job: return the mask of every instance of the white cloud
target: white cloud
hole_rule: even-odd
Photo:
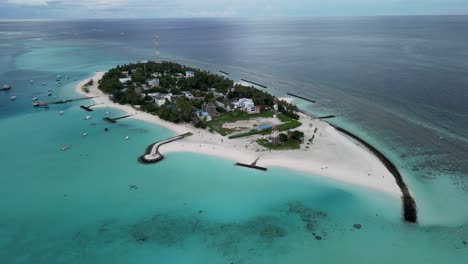
[[[6,2],[10,4],[25,5],[37,6],[46,5],[51,1],[47,0],[7,0]]]

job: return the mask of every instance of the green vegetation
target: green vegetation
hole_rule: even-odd
[[[219,75],[171,62],[147,62],[145,63],[133,63],[125,65],[120,65],[108,71],[99,82],[99,89],[106,93],[110,94],[113,101],[121,104],[140,105],[142,110],[156,115],[165,120],[176,123],[192,123],[195,127],[215,131],[224,136],[232,133],[237,130],[224,128],[222,124],[259,117],[270,118],[274,115],[272,109],[275,103],[275,97],[253,87],[247,87],[239,85],[234,85],[233,81]],[[278,128],[281,132],[299,126],[297,111],[297,107],[286,102],[278,101],[278,109],[281,113],[279,118],[284,122]],[[230,104],[240,98],[251,98],[255,105],[260,107],[261,112],[257,114],[249,114],[240,110],[231,111]],[[241,134],[234,137],[258,134],[271,134],[271,128],[260,131],[256,130]],[[201,109],[208,112],[210,116],[205,119],[194,114]],[[186,71],[194,71],[194,76],[186,78]],[[127,82],[120,80],[124,78],[128,78]],[[92,79],[86,85],[92,85]]]
[[[263,138],[257,140],[257,143],[260,145],[273,150],[297,149],[300,149],[300,146],[303,141],[304,137],[304,133],[296,130],[297,131],[289,131],[287,134],[283,133],[280,134],[276,143],[271,137],[270,140]]]

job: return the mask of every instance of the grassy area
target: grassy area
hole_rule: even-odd
[[[280,131],[284,131],[296,128],[302,125],[302,123],[296,120],[292,119],[292,120],[286,123],[284,123],[278,126],[278,130]]]
[[[232,139],[244,137],[255,135],[257,134],[266,135],[270,134],[272,131],[272,129],[270,128],[262,130],[252,130],[248,132],[237,134],[230,136],[227,138]]]
[[[266,139],[258,139],[257,142],[260,145],[273,150],[287,150],[300,149],[300,146],[301,142],[296,140],[290,140],[286,142],[283,142],[279,144],[275,144],[269,143],[270,142]]]
[[[207,126],[211,128],[215,131],[224,136],[225,136],[232,133],[236,130],[234,129],[223,128],[223,124],[226,123],[232,123],[238,121],[261,117],[266,118],[272,118],[273,116],[273,112],[271,111],[264,112],[257,114],[249,114],[245,112],[235,111],[236,112],[231,112],[224,115],[219,116],[215,117],[212,121],[207,122]]]

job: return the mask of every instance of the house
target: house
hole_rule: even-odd
[[[145,92],[146,91],[150,89],[150,87],[148,85],[144,84],[141,85],[141,86]]]
[[[255,105],[252,99],[246,98],[242,98],[238,100],[239,101],[233,103],[234,108],[240,109],[250,114],[260,113],[260,107]]]
[[[177,73],[176,79],[177,77],[177,79],[181,79],[185,76],[181,73]]]
[[[122,84],[126,85],[127,83],[127,82],[131,81],[131,78],[119,78],[119,82]]]
[[[158,72],[156,72],[151,75],[156,78],[161,77],[162,77],[162,74]]]
[[[260,106],[251,106],[253,107],[246,108],[245,112],[246,111],[249,114],[256,114],[260,113]]]
[[[137,110],[141,110],[141,105],[133,105],[133,108]]]
[[[194,72],[192,71],[186,71],[185,76],[186,78],[190,78],[195,76]]]
[[[155,78],[156,79],[151,79],[147,81],[147,84],[151,87],[159,87],[159,79]]]
[[[126,76],[127,77],[129,77],[130,76],[128,71],[122,71],[122,74]]]
[[[193,100],[195,98],[192,93],[191,93],[187,91],[182,91],[182,94],[187,98],[191,100]]]
[[[225,104],[216,100],[215,102],[216,106],[224,108],[226,107]]]
[[[172,93],[165,94],[159,93],[149,93],[146,95],[152,97],[152,98],[157,105],[160,106],[164,105],[167,101],[170,102],[171,102],[172,97]]]
[[[199,119],[207,121],[211,121],[212,119],[212,118],[209,114],[209,113],[199,110],[195,112],[195,113]]]
[[[206,103],[202,105],[202,111],[206,112],[211,116],[212,116],[216,115],[217,111],[216,113],[216,105],[212,103]]]

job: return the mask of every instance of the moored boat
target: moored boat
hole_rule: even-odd
[[[89,115],[85,117],[85,120],[88,120],[92,118],[93,117]]]
[[[0,90],[10,90],[11,88],[11,86],[6,84],[4,85],[1,87],[0,86]]]
[[[16,100],[17,97],[15,96],[11,96],[10,99],[11,100],[13,101]]]
[[[71,147],[69,145],[65,145],[61,147],[60,150],[63,151],[67,150],[67,149]]]

